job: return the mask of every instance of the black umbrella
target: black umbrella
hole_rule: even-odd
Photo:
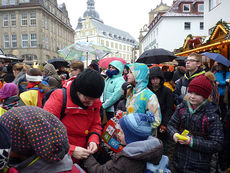
[[[137,60],[136,62],[140,63],[151,64],[159,64],[163,62],[169,62],[173,61],[176,57],[173,53],[167,50],[160,48],[155,48],[157,49],[152,49],[148,50],[143,53],[142,54]]]
[[[54,58],[49,60],[48,59],[48,63],[53,64],[56,69],[57,69],[63,66],[65,67],[69,67],[68,64],[69,66],[68,62],[61,58]]]

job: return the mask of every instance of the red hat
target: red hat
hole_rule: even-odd
[[[197,94],[202,96],[207,99],[210,95],[212,90],[212,85],[211,80],[204,75],[200,75],[196,77],[190,82],[188,90],[188,92],[193,92]]]

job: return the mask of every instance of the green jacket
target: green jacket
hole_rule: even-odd
[[[107,77],[105,80],[105,86],[103,94],[103,102],[102,106],[106,111],[107,112],[115,112],[114,105],[120,98],[122,94],[121,91],[122,90],[121,88],[123,84],[125,81],[122,75],[124,69],[124,65],[119,61],[112,61],[110,64],[119,70],[119,73],[116,75],[112,76],[112,78]]]

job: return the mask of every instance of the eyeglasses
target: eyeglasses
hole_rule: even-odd
[[[185,63],[190,62],[188,63],[195,62],[200,62],[198,60],[192,59],[187,59],[186,58]]]

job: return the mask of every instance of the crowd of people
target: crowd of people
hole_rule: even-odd
[[[229,134],[230,100],[230,73],[227,66],[217,62],[213,64],[202,63],[202,56],[196,53],[192,53],[184,60],[180,60],[171,72],[167,66],[156,66],[149,68],[146,64],[140,63],[125,64],[116,60],[111,62],[106,69],[101,69],[96,62],[91,63],[86,69],[82,61],[72,61],[68,70],[63,66],[56,70],[53,65],[48,63],[42,68],[38,68],[22,63],[13,64],[1,62],[0,67],[0,102],[0,172],[9,173],[26,172],[55,173],[67,172],[76,173],[86,172],[93,173],[111,172],[118,173],[139,172],[190,173],[206,173],[211,171],[211,161],[214,156],[218,155],[216,162],[216,171],[221,170],[225,173],[230,172]],[[119,132],[117,138],[123,150],[109,158],[99,159],[102,152],[101,143],[102,131],[107,122],[119,113],[122,115],[117,126]]]

